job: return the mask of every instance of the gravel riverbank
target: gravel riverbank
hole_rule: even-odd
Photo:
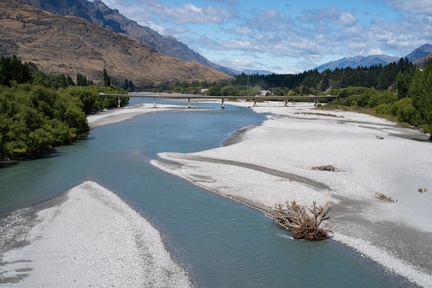
[[[21,244],[4,253],[2,258],[0,286],[15,287],[191,287],[192,285],[185,271],[171,259],[169,254],[165,249],[159,234],[149,223],[113,193],[94,182],[86,182],[68,191],[65,200],[52,207],[38,211],[34,226],[23,236]]]

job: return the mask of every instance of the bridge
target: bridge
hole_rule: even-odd
[[[191,108],[191,99],[210,100],[221,100],[221,108],[224,109],[225,107],[225,100],[229,100],[236,101],[238,100],[253,101],[255,108],[257,101],[284,101],[287,107],[289,100],[303,100],[308,102],[312,100],[317,104],[319,99],[335,99],[339,97],[337,96],[328,95],[322,96],[317,96],[313,95],[309,96],[207,96],[195,94],[162,93],[144,92],[134,92],[126,94],[113,94],[99,93],[100,96],[105,97],[118,97],[118,107],[120,107],[120,98],[153,98],[154,108],[156,108],[156,99],[187,99],[188,103],[188,108]]]

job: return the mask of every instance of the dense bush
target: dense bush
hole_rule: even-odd
[[[398,121],[406,123],[409,123],[413,125],[419,125],[421,120],[420,119],[420,115],[417,110],[412,104],[412,99],[410,98],[402,98],[396,102],[391,105],[390,109],[390,113],[395,116],[397,117]]]
[[[117,98],[111,97],[100,97],[99,94],[101,92],[108,94],[122,94],[123,90],[117,87],[111,86],[107,87],[99,85],[93,85],[89,86],[70,86],[60,92],[78,98],[82,104],[82,108],[86,114],[91,114],[99,111],[104,108],[112,108],[118,106]],[[125,106],[128,102],[128,98],[121,98],[121,106]]]
[[[82,104],[78,99],[58,92],[54,89],[30,84],[12,84],[11,87],[0,87],[0,158],[17,158],[33,154],[51,150],[53,146],[68,143],[74,140],[86,137],[89,131],[89,128],[86,117],[82,109]]]
[[[117,99],[109,97],[100,97],[98,92],[111,93],[123,93],[122,89],[111,86],[93,85],[84,75],[78,74],[76,78],[86,86],[75,86],[70,76],[46,74],[38,70],[33,63],[23,63],[15,56],[11,57],[0,57],[0,159],[28,157],[35,154],[51,150],[54,146],[72,142],[74,140],[84,138],[88,135],[89,130],[86,115],[107,107],[118,107]],[[121,105],[127,104],[129,98],[121,98]]]

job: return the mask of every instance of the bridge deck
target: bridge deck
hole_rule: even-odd
[[[190,99],[215,100],[222,100],[222,108],[224,108],[224,101],[227,100],[253,100],[256,107],[256,101],[285,101],[285,107],[289,100],[296,100],[315,101],[315,105],[319,99],[334,99],[339,97],[337,96],[328,95],[324,96],[298,96],[300,95],[292,96],[207,96],[195,94],[188,94],[166,93],[139,92],[136,93],[120,94],[111,94],[99,93],[100,96],[107,97],[116,97],[119,99],[123,97],[132,98],[154,98],[154,107],[156,107],[156,99],[188,99],[188,107],[190,108]]]

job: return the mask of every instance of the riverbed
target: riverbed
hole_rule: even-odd
[[[225,110],[220,110],[220,104],[207,103],[202,106],[175,112],[162,111],[142,116],[135,112],[133,120],[92,129],[89,139],[58,150],[58,153],[47,158],[20,164],[2,171],[2,188],[3,195],[10,195],[10,190],[16,194],[2,206],[11,211],[54,197],[86,181],[91,181],[111,190],[157,229],[166,250],[183,275],[187,275],[190,284],[199,287],[264,287],[302,287],[316,285],[323,287],[416,287],[414,283],[425,286],[425,273],[414,267],[415,276],[405,275],[410,281],[394,273],[399,271],[379,264],[363,256],[365,250],[372,251],[375,246],[373,242],[369,242],[371,247],[358,253],[334,240],[312,243],[293,240],[287,232],[276,227],[261,212],[238,203],[241,197],[232,197],[237,190],[249,189],[265,200],[249,199],[263,206],[272,206],[276,201],[288,201],[291,194],[281,194],[280,199],[268,196],[273,186],[263,186],[271,182],[288,191],[292,181],[234,165],[192,161],[186,153],[204,151],[202,156],[241,162],[253,162],[257,155],[271,156],[263,163],[254,164],[287,171],[285,147],[293,156],[294,151],[278,128],[268,124],[284,119],[284,115],[267,119],[269,111],[259,115],[246,107],[228,105]],[[193,184],[155,168],[150,162],[160,161],[159,157],[172,156],[175,162],[184,161],[181,174],[169,168],[170,172],[191,180]],[[251,127],[241,134],[242,141],[234,141],[232,146],[221,147],[222,143],[234,133],[244,127]],[[274,139],[275,144],[265,147],[249,142],[252,139]],[[319,200],[332,200],[332,195],[323,196],[302,187],[304,194],[311,192]],[[306,152],[301,161],[290,161],[296,165],[303,162],[309,164]],[[343,223],[345,213],[338,213],[335,218]],[[311,179],[323,182],[323,178],[307,175]],[[157,112],[146,104],[140,108]],[[236,201],[220,197],[230,190],[228,197]],[[34,277],[33,270],[28,270],[29,278]],[[182,154],[158,154],[164,152]],[[307,115],[293,114],[303,118]],[[275,140],[271,135],[281,136]],[[340,168],[347,168],[335,162]],[[327,184],[333,189],[331,181]],[[293,134],[292,139],[299,135]]]

